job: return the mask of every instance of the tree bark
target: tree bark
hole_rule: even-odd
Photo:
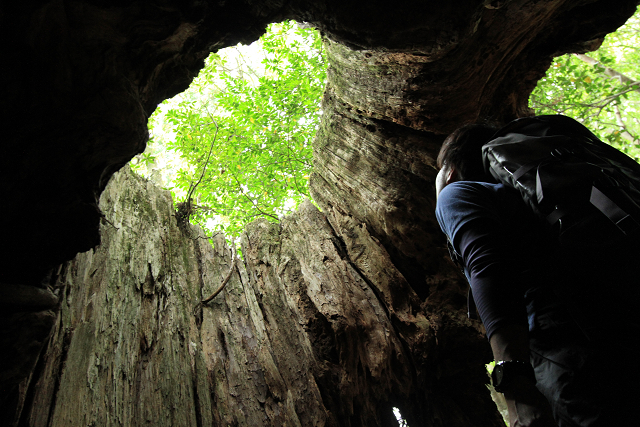
[[[441,297],[438,310],[428,310],[391,262],[386,250],[369,234],[366,225],[332,211],[335,229],[318,209],[307,201],[296,213],[276,224],[261,220],[251,224],[242,240],[242,258],[223,292],[203,307],[197,304],[218,287],[232,266],[231,251],[220,234],[211,243],[192,225],[186,234],[177,225],[169,194],[125,170],[116,175],[101,197],[101,207],[107,218],[102,227],[103,244],[64,265],[58,275],[59,315],[49,346],[40,363],[27,398],[22,426],[103,425],[206,426],[210,425],[267,426],[396,426],[391,407],[399,407],[411,426],[432,425],[501,425],[484,383],[488,380],[482,365],[472,365],[478,351],[486,361],[489,357],[481,332],[463,316],[451,316],[452,307]]]

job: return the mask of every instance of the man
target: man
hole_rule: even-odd
[[[457,130],[445,140],[438,158],[439,172],[436,179],[437,219],[461,260],[498,366],[494,380],[497,389],[505,394],[511,426],[607,426],[640,425],[632,413],[640,401],[638,390],[640,355],[634,310],[625,301],[640,301],[637,254],[628,248],[608,248],[604,250],[565,254],[555,251],[553,239],[515,191],[498,183],[484,171],[481,149],[497,129],[487,125],[468,125]]]

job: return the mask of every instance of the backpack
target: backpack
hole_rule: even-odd
[[[640,230],[640,165],[628,156],[601,141],[585,127],[574,119],[559,114],[517,119],[498,131],[482,148],[482,156],[485,168],[497,181],[519,191],[524,201],[545,224],[552,236],[562,248],[574,249],[583,251],[631,241],[630,237],[637,235]]]

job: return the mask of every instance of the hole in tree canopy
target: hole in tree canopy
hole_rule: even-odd
[[[320,103],[325,84],[327,63],[318,31],[308,25],[288,21],[270,25],[259,40],[248,46],[240,45],[215,52],[208,57],[204,68],[186,91],[160,104],[149,120],[150,140],[147,150],[132,161],[133,169],[172,192],[175,202],[186,202],[191,199],[190,219],[210,231],[223,231],[232,238],[238,235],[247,223],[261,216],[273,221],[295,209],[305,198],[309,198],[308,182],[312,169],[312,145],[322,112]]]

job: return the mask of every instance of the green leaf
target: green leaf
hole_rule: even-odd
[[[607,37],[599,50],[588,54],[599,62],[595,66],[585,63],[572,54],[558,57],[538,84],[530,96],[530,107],[538,114],[565,114],[576,118],[593,131],[599,138],[635,158],[640,160],[640,151],[638,147],[640,132],[640,93],[628,84],[624,84],[618,79],[611,76],[608,69],[612,69],[625,75],[636,81],[640,80],[640,48],[640,14],[637,12],[625,25]]]
[[[176,171],[170,182],[178,201],[185,201],[189,191],[197,205],[192,220],[210,230],[223,230],[227,235],[237,236],[248,222],[261,215],[273,221],[288,211],[286,206],[296,206],[304,199],[309,197],[307,179],[311,172],[312,140],[318,127],[321,114],[320,103],[326,77],[326,62],[319,33],[314,29],[301,27],[292,20],[270,26],[260,40],[250,47],[242,46],[211,54],[205,62],[205,67],[186,92],[163,104],[149,121],[151,134],[170,134],[174,137],[156,138],[167,154],[173,153]]]

